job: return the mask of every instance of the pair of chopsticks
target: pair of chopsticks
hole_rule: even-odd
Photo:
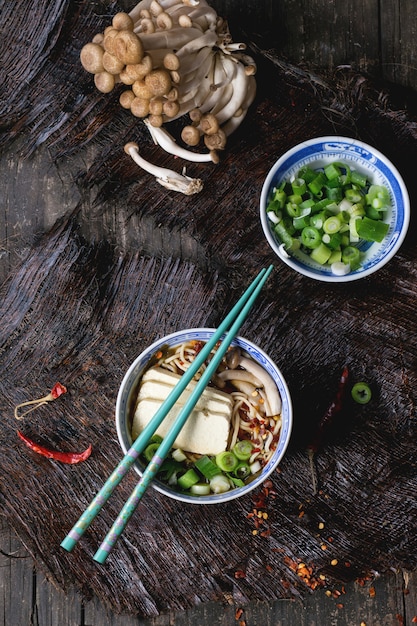
[[[204,363],[217,343],[222,340],[218,348],[176,419],[172,427],[161,443],[152,459],[145,469],[139,481],[126,502],[113,525],[94,556],[94,560],[103,565],[137,507],[149,484],[156,475],[179,433],[191,413],[199,398],[210,381],[231,343],[237,334],[273,268],[272,264],[267,269],[263,268],[233,308],[207,342],[148,424],[133,443],[131,447],[60,545],[68,552],[72,550],[98,514],[115,489],[146,447],[149,440],[194,376]]]

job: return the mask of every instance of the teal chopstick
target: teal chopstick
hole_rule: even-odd
[[[272,270],[272,265],[267,270],[263,268],[226,317],[221,323],[212,337],[205,345],[195,360],[183,375],[178,383],[158,410],[109,477],[103,486],[80,517],[60,545],[70,553],[112,494],[120,482],[130,469],[146,446],[148,441],[183,392],[185,388],[200,368],[220,338],[232,324],[236,317],[248,301],[264,276]]]
[[[172,427],[159,446],[155,454],[143,473],[141,478],[123,507],[119,515],[99,548],[94,556],[94,560],[103,564],[107,558],[137,507],[149,484],[156,475],[179,433],[189,416],[202,393],[207,386],[225,354],[248,314],[272,269],[271,265],[258,283],[252,294],[240,312],[215,353],[176,419]]]

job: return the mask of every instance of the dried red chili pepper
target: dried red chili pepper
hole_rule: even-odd
[[[68,464],[74,464],[79,463],[88,459],[92,451],[92,445],[90,444],[87,449],[80,453],[66,452],[60,452],[46,448],[36,443],[26,436],[19,430],[17,432],[20,439],[32,450],[42,456],[49,458]]]
[[[345,393],[349,376],[349,371],[347,366],[344,366],[340,377],[336,394],[334,399],[329,405],[318,425],[313,438],[309,445],[307,447],[307,452],[309,459],[313,485],[313,494],[317,494],[317,480],[316,469],[314,463],[314,457],[321,445],[326,432],[332,423],[334,418],[341,410],[343,406],[343,400]]]
[[[27,401],[16,406],[14,410],[14,415],[16,419],[21,419],[27,414],[40,406],[45,404],[56,399],[67,392],[67,390],[65,386],[58,382],[53,387],[49,393],[45,396],[41,398],[33,400]],[[19,410],[20,408],[31,405],[31,407],[19,415]]]
[[[54,386],[51,391],[49,395],[51,395],[53,399],[55,399],[64,394],[68,391],[67,390],[65,386],[58,382]]]

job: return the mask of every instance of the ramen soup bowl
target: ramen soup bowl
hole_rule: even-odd
[[[410,217],[410,200],[404,181],[395,166],[381,153],[370,145],[348,137],[328,136],[309,140],[296,145],[279,158],[268,173],[262,188],[260,202],[260,219],[265,236],[272,249],[281,260],[294,270],[310,278],[330,282],[343,282],[352,281],[368,276],[383,267],[397,252],[406,236]]]
[[[246,339],[238,336],[232,343],[221,365],[212,380],[217,386],[208,385],[178,437],[174,446],[162,465],[162,474],[158,473],[151,485],[159,492],[171,498],[193,504],[213,504],[222,503],[245,495],[263,483],[275,470],[285,454],[292,430],[292,403],[287,385],[279,368],[263,350]],[[179,331],[161,338],[145,349],[130,366],[121,383],[116,404],[116,420],[117,434],[123,453],[127,453],[140,431],[151,418],[180,377],[176,366],[193,357],[212,336],[216,329],[199,328]],[[135,463],[134,468],[140,476],[173,420],[190,392],[189,385],[163,422],[151,441]],[[253,407],[248,410],[249,401]]]

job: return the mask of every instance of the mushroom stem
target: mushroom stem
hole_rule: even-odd
[[[131,157],[137,165],[155,177],[158,183],[168,189],[180,192],[186,195],[191,195],[200,192],[203,186],[201,179],[194,179],[184,175],[179,174],[172,170],[155,165],[145,160],[139,153],[139,149],[137,144],[130,142],[124,146],[125,152],[131,156]]]
[[[247,357],[242,356],[240,360],[240,365],[249,372],[250,372],[261,381],[273,416],[281,414],[282,403],[281,398],[275,383],[270,375],[266,372],[264,368]]]
[[[155,144],[156,144],[163,148],[166,152],[189,161],[198,162],[208,162],[212,161],[212,157],[210,153],[195,153],[180,146],[178,146],[173,137],[163,128],[156,128],[151,125],[147,119],[143,120],[149,131]]]

